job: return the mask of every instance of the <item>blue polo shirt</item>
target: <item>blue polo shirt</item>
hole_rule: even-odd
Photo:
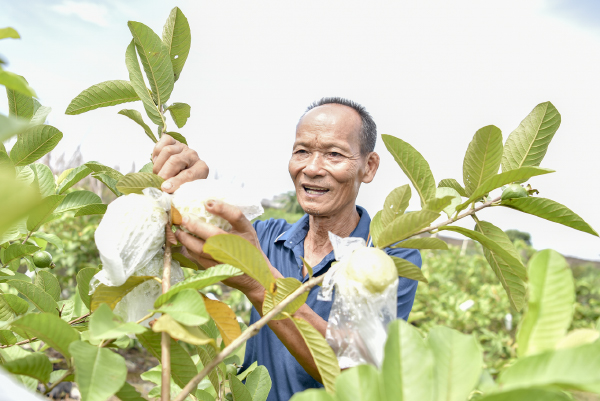
[[[247,341],[243,370],[256,361],[267,368],[272,380],[272,386],[267,401],[287,401],[294,393],[311,388],[324,387],[307,373],[268,326],[264,326],[258,334]],[[304,283],[309,277],[302,277],[303,262],[299,257],[304,256],[304,241],[309,229],[309,215],[305,214],[301,219],[292,225],[281,219],[254,222],[254,226],[263,251],[270,261],[284,277],[293,277]],[[397,306],[398,310],[398,318],[407,319],[412,307],[417,287],[417,281],[399,277]],[[320,290],[318,286],[311,289],[306,302],[309,307],[325,320],[327,320],[333,303],[317,300],[317,295]],[[371,220],[365,208],[356,206],[360,217],[359,223],[350,236],[367,239]],[[421,257],[418,249],[386,248],[387,254],[406,259],[421,268]],[[313,267],[313,276],[319,276],[327,272],[335,258],[332,251],[317,265]],[[252,307],[250,325],[261,319],[256,309]]]

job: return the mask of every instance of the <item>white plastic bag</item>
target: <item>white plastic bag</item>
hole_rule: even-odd
[[[173,195],[172,202],[173,206],[182,214],[191,214],[198,218],[203,222],[216,226],[226,231],[231,230],[231,225],[224,219],[207,212],[205,206],[205,202],[209,200],[219,200],[239,208],[249,221],[261,215],[264,211],[261,205],[260,200],[254,199],[242,188],[218,180],[210,179],[204,179],[185,183],[181,187],[177,189]]]
[[[95,233],[95,240],[103,266],[101,271],[95,277],[100,283],[110,286],[120,286],[137,270],[145,266],[161,249],[165,242],[165,226],[167,222],[167,211],[170,207],[170,195],[153,188],[143,190],[144,195],[134,194],[124,195],[109,204],[106,212]]]
[[[330,240],[333,246],[335,257],[338,262],[326,273],[318,299],[330,302],[334,286],[336,291],[327,326],[326,339],[338,358],[339,366],[343,369],[367,363],[380,367],[383,359],[383,349],[387,336],[387,325],[397,318],[397,299],[398,277],[394,266],[392,271],[393,262],[390,257],[391,267],[386,259],[383,264],[360,251],[363,255],[351,259],[355,251],[365,248],[365,241],[361,238],[341,238],[329,232]],[[363,263],[351,263],[351,260],[358,260]],[[370,248],[374,251],[368,253],[384,252]]]

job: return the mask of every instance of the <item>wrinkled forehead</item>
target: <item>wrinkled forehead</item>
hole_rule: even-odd
[[[338,104],[328,104],[316,107],[310,110],[301,118],[296,127],[296,141],[310,137],[319,137],[323,139],[328,138],[331,140],[346,141],[351,145],[360,144],[360,134],[362,126],[362,121],[358,113],[350,107]]]

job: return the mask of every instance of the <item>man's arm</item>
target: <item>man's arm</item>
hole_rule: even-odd
[[[176,234],[177,238],[185,247],[188,255],[202,266],[207,269],[219,263],[203,252],[204,242],[211,236],[224,233],[224,231],[211,225],[203,223],[191,216],[183,216],[184,220],[182,226],[194,235],[178,230]],[[269,326],[298,362],[316,380],[321,381],[315,362],[302,336],[293,322],[289,319],[283,320],[273,320],[268,323]],[[230,233],[239,235],[246,239],[260,250],[260,245],[255,231],[251,224],[237,208],[220,202],[210,202],[206,202],[206,208],[209,212],[222,217],[229,221],[232,226]],[[265,293],[265,289],[255,280],[246,275],[226,279],[224,283],[243,292],[261,315]],[[327,322],[305,304],[293,315],[306,320],[325,337]],[[281,273],[269,263],[269,259],[264,256],[275,278],[282,278]]]

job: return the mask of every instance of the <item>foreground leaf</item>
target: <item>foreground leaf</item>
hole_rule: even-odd
[[[381,386],[380,374],[374,366],[365,364],[357,366],[351,369],[346,370],[340,374],[336,381],[336,399],[340,401],[361,401],[380,400],[384,399]]]
[[[502,157],[503,148],[501,131],[496,127],[492,125],[481,128],[477,131],[469,145],[463,163],[463,181],[465,185],[465,193],[469,196],[484,182],[498,173]]]
[[[424,238],[411,238],[401,242],[393,246],[393,248],[398,248],[421,249],[431,249],[448,250],[448,247],[446,243],[438,238],[430,237],[426,237]]]
[[[411,193],[410,186],[407,184],[392,190],[385,200],[381,216],[381,223],[384,227],[391,223],[396,218],[403,214],[406,210],[409,204]]]
[[[146,401],[137,390],[129,383],[125,382],[119,391],[114,395],[122,401]]]
[[[45,123],[48,116],[52,110],[52,108],[50,107],[44,106],[40,106],[35,112],[31,120],[31,124],[34,125],[38,125],[43,124]]]
[[[266,367],[262,366],[258,366],[247,376],[245,385],[249,392],[252,398],[252,401],[266,401],[269,393],[272,386],[272,382],[270,376]]]
[[[374,245],[380,248],[384,248],[396,243],[409,237],[418,231],[426,227],[440,216],[440,213],[425,209],[424,209],[419,211],[404,214],[398,217],[381,232],[377,238],[374,237]]]
[[[62,132],[54,127],[47,125],[38,125],[29,129],[18,137],[17,141],[11,150],[10,157],[16,166],[23,166],[34,162],[53,150],[63,136]]]
[[[438,184],[438,188],[442,188],[444,187],[451,188],[455,190],[459,193],[459,195],[463,197],[467,197],[468,196],[465,191],[465,190],[456,179],[442,179]]]
[[[18,39],[21,37],[18,33],[14,28],[10,27],[5,27],[7,28],[1,28],[0,31],[0,39],[11,38]]]
[[[191,44],[191,33],[188,20],[177,6],[172,10],[163,28],[162,40],[168,49],[172,65],[174,77],[174,81],[178,80],[186,60],[188,56]]]
[[[289,401],[334,401],[338,400],[332,395],[321,389],[309,389],[304,391],[293,394],[295,395]]]
[[[19,328],[27,332],[27,333],[40,339],[63,355],[69,360],[71,356],[69,349],[71,343],[75,341],[79,340],[79,333],[66,322],[61,319],[56,315],[48,313],[39,313],[35,314],[28,314],[11,323],[11,327]]]
[[[52,214],[59,205],[65,199],[66,195],[52,195],[43,199],[41,203],[29,216],[27,220],[27,230],[32,231],[36,231]]]
[[[528,308],[524,316],[517,335],[518,351],[519,356],[531,355],[555,348],[556,344],[564,337],[571,323],[575,298],[575,292],[572,274],[568,264],[562,255],[552,250],[544,250],[535,254],[528,263],[529,277],[529,291]]]
[[[74,216],[75,217],[77,217],[89,215],[102,215],[106,213],[108,204],[97,203],[93,203],[95,204],[90,204],[82,207],[78,209],[77,210]]]
[[[64,199],[59,205],[55,211],[57,213],[62,213],[70,211],[76,211],[80,209],[85,206],[95,204],[102,204],[101,198],[93,192],[84,190],[69,192]]]
[[[48,166],[38,163],[34,163],[29,166],[33,171],[35,175],[33,186],[38,190],[41,197],[43,198],[48,196],[54,194],[55,190],[55,185],[54,176],[52,172]]]
[[[139,111],[131,109],[123,109],[117,113],[125,116],[129,118],[135,122],[143,128],[147,136],[156,144],[157,140],[150,128],[143,120],[141,113]]]
[[[12,294],[0,294],[0,321],[11,321],[15,316],[23,314],[27,312],[29,305],[26,301],[16,295]]]
[[[275,306],[279,304],[293,292],[297,290],[303,283],[294,278],[290,277],[287,278],[278,278],[275,282],[277,290],[274,295],[267,293],[266,292],[263,304],[263,315],[264,315],[271,311]],[[297,298],[284,308],[282,312],[276,315],[272,320],[277,320],[286,319],[287,317],[281,313],[285,312],[291,315],[294,313],[305,303],[308,296],[308,291],[307,291]]]
[[[397,268],[398,276],[408,278],[414,280],[423,282],[428,284],[428,281],[423,274],[419,267],[412,263],[404,259],[393,256],[391,256]]]
[[[140,100],[134,89],[129,81],[121,80],[112,80],[103,82],[92,86],[84,90],[71,101],[65,113],[68,115],[75,115],[99,108]]]
[[[81,299],[85,306],[90,310],[91,297],[89,294],[89,283],[93,276],[99,272],[99,269],[95,268],[82,268],[78,273],[76,277],[77,285],[78,292]]]
[[[113,313],[109,306],[105,304],[101,304],[90,317],[89,327],[90,333],[90,338],[96,340],[115,339],[128,334],[139,334],[145,332],[147,329],[137,323],[131,322],[123,322],[122,319],[115,315]]]
[[[27,255],[31,255],[40,249],[38,245],[34,245],[14,243],[10,245],[6,249],[2,258],[2,264],[7,265],[13,261],[20,259]]]
[[[152,122],[158,125],[162,125],[163,121],[155,103],[149,93],[140,68],[135,48],[135,39],[132,39],[127,48],[125,56],[126,58],[126,64],[129,74],[130,83],[134,89],[135,92],[142,102],[145,110]]]
[[[203,346],[198,346],[197,348],[199,356],[203,366],[207,366],[214,358],[216,354],[213,347]],[[219,389],[219,376],[217,372],[217,366],[209,372],[207,376],[210,382],[218,395]]]
[[[28,299],[37,309],[43,312],[47,312],[51,314],[58,315],[58,306],[52,297],[40,288],[28,282],[16,280],[9,280],[7,283]]]
[[[572,399],[564,393],[545,389],[535,388],[531,388],[529,389],[520,389],[501,392],[484,396],[478,399],[478,401],[568,401]]]
[[[216,344],[214,340],[197,327],[193,326],[182,325],[169,314],[164,314],[153,323],[152,330],[156,332],[166,332],[173,338],[194,345],[200,345],[211,344],[216,348]]]
[[[9,89],[7,87],[6,91],[8,100],[9,116],[22,118],[28,121],[33,117],[34,111],[33,112],[34,106],[33,99],[30,95],[26,95],[18,91]]]
[[[70,169],[66,176],[62,178],[56,190],[56,194],[61,194],[86,177],[92,172],[87,166],[83,165],[73,169]]]
[[[579,230],[593,235],[598,236],[597,232],[578,215],[565,206],[550,199],[534,197],[521,198],[509,199],[501,202],[501,205],[526,213]]]
[[[328,392],[335,393],[335,380],[341,373],[337,359],[333,351],[323,336],[308,322],[300,318],[291,318],[297,328],[300,332],[307,345],[316,365],[323,384]]]
[[[554,106],[549,102],[545,102],[536,106],[532,111],[509,136],[504,146],[504,151],[502,159],[502,171],[508,171],[527,166],[539,166],[555,133],[559,127],[561,122],[561,116]]]
[[[93,312],[103,303],[105,303],[113,310],[117,303],[137,286],[148,280],[155,279],[151,276],[130,276],[123,285],[117,287],[113,286],[108,286],[101,284],[97,287],[91,298],[90,310]]]
[[[96,347],[82,341],[75,341],[69,348],[73,356],[75,364],[75,380],[81,393],[82,400],[91,401],[104,401],[121,389],[125,382],[127,374],[127,370],[124,358],[106,348],[102,348]]]
[[[0,69],[0,85],[4,85],[8,89],[13,90],[25,95],[32,97],[37,97],[37,95],[33,89],[29,85],[25,78],[17,74],[4,70]]]
[[[185,137],[179,133],[170,131],[170,132],[165,133],[170,136],[179,142],[184,143],[182,144],[188,145],[188,143]]]
[[[241,335],[241,330],[235,314],[229,306],[225,303],[204,297],[204,301],[207,312],[216,324],[225,345],[229,345],[234,340]]]
[[[53,274],[43,270],[39,270],[36,274],[35,280],[34,284],[40,288],[45,292],[51,296],[54,300],[58,302],[60,300],[61,290],[58,280]]]
[[[24,119],[9,117],[0,114],[0,142],[4,141],[16,135],[21,134],[26,131],[30,128],[30,124]]]
[[[174,319],[183,325],[192,326],[198,326],[207,322],[209,318],[202,296],[194,289],[185,289],[174,294],[155,311],[163,313],[167,313]]]
[[[250,393],[246,387],[235,375],[229,374],[228,377],[230,386],[233,396],[233,401],[254,401]]]
[[[182,128],[186,124],[187,120],[190,116],[190,111],[191,107],[185,103],[174,103],[166,109],[169,110],[170,114],[178,128]]]
[[[463,201],[460,195],[455,189],[451,188],[444,187],[440,187],[436,189],[436,198],[445,198],[449,196],[452,198],[450,204],[442,209],[445,212],[449,219],[454,215],[456,211],[456,207]]]
[[[133,193],[142,194],[143,189],[152,187],[159,189],[164,181],[164,179],[157,175],[150,173],[128,173],[118,181],[116,188],[123,194],[129,194]]]
[[[43,383],[48,383],[53,368],[51,363],[47,356],[41,353],[31,353],[25,357],[13,360],[2,365],[4,369],[13,374],[18,375],[25,375],[41,381]]]
[[[407,176],[420,196],[422,205],[426,203],[430,199],[435,196],[435,181],[433,175],[427,162],[419,152],[409,144],[398,138],[388,135],[381,135],[386,147]]]

